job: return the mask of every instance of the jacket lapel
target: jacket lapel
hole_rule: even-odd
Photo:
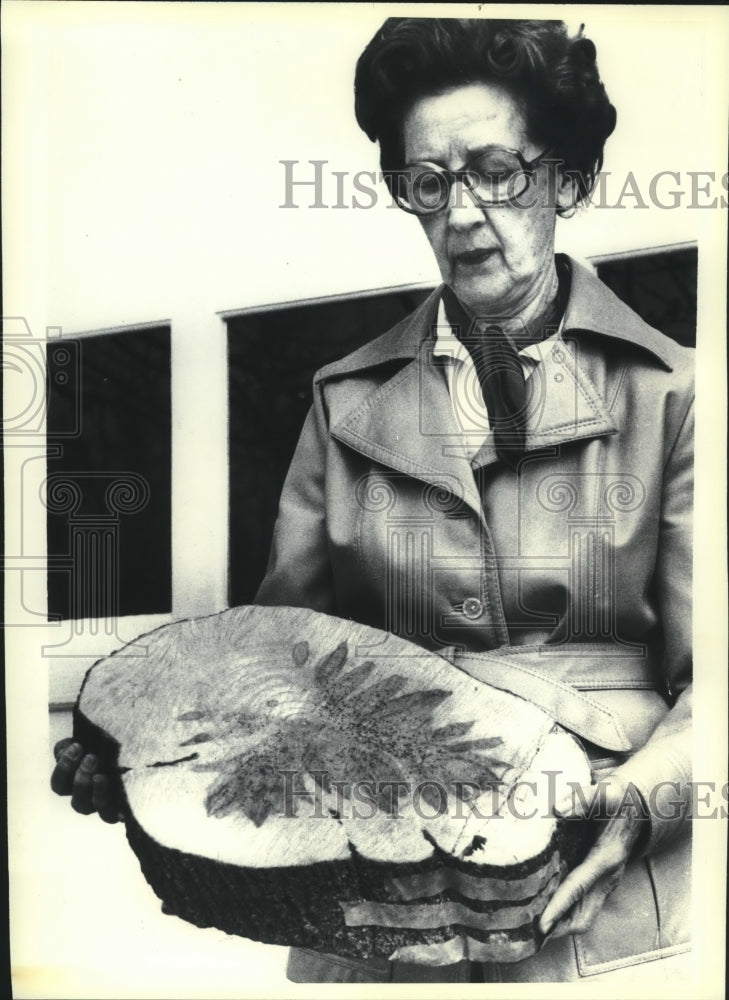
[[[422,339],[417,354],[402,370],[371,393],[364,402],[331,427],[331,432],[334,437],[377,462],[439,488],[444,488],[470,506],[479,517],[483,517],[480,498],[471,467],[463,447],[463,440],[456,423],[442,366],[432,355],[432,340]]]
[[[444,373],[438,360],[433,358],[433,333],[442,287],[436,289],[411,317],[389,332],[341,361],[326,367],[319,373],[319,381],[336,381],[394,360],[404,360],[407,364],[395,375],[374,389],[360,405],[346,411],[346,381],[344,387],[343,418],[334,416],[330,432],[337,439],[379,463],[433,485],[444,487],[464,501],[483,519],[480,499],[472,470],[497,461],[491,434],[471,463],[468,459],[463,437],[457,425]],[[571,287],[561,340],[545,342],[541,359],[529,378],[526,453],[578,440],[619,433],[606,403],[581,364],[576,351],[570,344],[569,331],[587,331],[636,344],[670,369],[663,337],[644,323],[585,268],[570,259]]]
[[[586,371],[582,368],[571,345],[562,339],[543,344],[540,363],[535,367],[527,382],[528,391],[525,452],[528,453],[578,440],[618,433],[618,428],[609,413],[605,403]],[[492,434],[489,434],[473,461],[474,469],[497,461]]]

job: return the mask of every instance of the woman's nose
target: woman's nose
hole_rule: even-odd
[[[456,181],[452,184],[449,196],[449,200],[446,207],[449,223],[453,228],[465,230],[485,222],[485,210],[478,202],[465,183],[461,181]]]

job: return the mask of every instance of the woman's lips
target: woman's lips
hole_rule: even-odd
[[[495,249],[477,249],[465,251],[458,253],[453,257],[456,264],[471,267],[477,266],[483,263],[490,258],[496,253]]]

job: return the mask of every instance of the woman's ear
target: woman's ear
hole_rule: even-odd
[[[563,167],[558,166],[555,181],[555,206],[557,214],[562,217],[571,217],[576,211],[579,200],[579,191],[578,180],[573,173],[565,171]]]

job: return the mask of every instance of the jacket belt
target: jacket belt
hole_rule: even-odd
[[[591,742],[612,751],[629,752],[633,748],[617,713],[586,692],[613,690],[633,690],[658,691],[661,687],[658,678],[656,657],[641,647],[629,652],[608,643],[504,647],[488,652],[461,652],[454,650],[438,651],[457,667],[478,680],[521,697],[540,708],[566,728]]]

